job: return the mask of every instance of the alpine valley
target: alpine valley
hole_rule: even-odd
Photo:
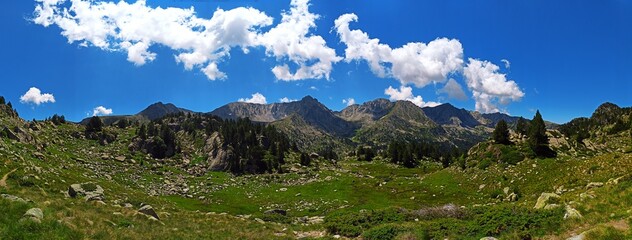
[[[457,108],[449,104],[420,108],[410,102],[379,99],[349,106],[341,111],[332,111],[309,95],[299,101],[272,104],[230,103],[207,113],[198,113],[169,104],[155,103],[135,115],[92,117],[75,124],[58,115],[40,121],[24,121],[4,98],[0,98],[0,176],[0,239],[312,239],[317,238],[408,239],[629,239],[632,235],[632,176],[629,170],[632,166],[632,109],[605,102],[589,117],[576,119],[561,125],[543,121],[538,111],[532,120],[501,114],[484,114]]]

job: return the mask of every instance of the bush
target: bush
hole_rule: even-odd
[[[382,224],[400,222],[410,220],[410,217],[402,209],[390,208],[380,210],[366,211],[358,213],[354,212],[337,213],[330,215],[325,218],[325,226],[328,232],[349,237],[356,237],[363,233],[362,232],[371,228]]]
[[[393,239],[399,234],[405,231],[405,228],[399,225],[395,224],[384,224],[386,225],[381,225],[370,229],[366,231],[362,234],[363,239],[370,240],[388,240]]]
[[[89,121],[87,125],[86,126],[86,130],[85,128],[86,133],[101,132],[103,127],[103,123],[99,117],[97,116],[93,116]]]
[[[518,207],[510,205],[498,205],[487,207],[473,209],[476,216],[475,220],[471,226],[470,231],[475,235],[497,236],[503,233],[507,233],[511,232],[518,233],[523,238],[530,238],[536,235],[541,235],[559,228],[563,219],[564,208],[559,208],[552,210],[537,210]]]
[[[263,218],[261,219],[267,222],[273,222],[277,223],[288,224],[292,223],[292,218],[288,216],[280,214],[264,214]]]

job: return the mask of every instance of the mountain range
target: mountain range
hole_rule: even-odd
[[[421,108],[408,101],[391,101],[381,98],[359,104],[351,105],[340,111],[333,111],[311,96],[307,96],[298,101],[283,103],[261,104],[238,102],[229,103],[205,114],[214,115],[224,119],[247,118],[254,122],[273,125],[288,135],[297,145],[309,148],[334,147],[350,147],[360,144],[376,146],[384,146],[392,140],[420,141],[439,144],[446,147],[457,147],[466,149],[479,142],[488,138],[497,122],[503,119],[511,125],[520,118],[501,113],[485,114],[456,107],[448,103],[433,107],[427,107]],[[146,121],[155,120],[169,114],[180,113],[193,113],[193,111],[178,107],[170,103],[157,102],[149,106],[135,115],[109,116],[101,117],[105,124],[112,124],[121,119],[126,118],[132,121]],[[87,123],[88,117],[80,122]],[[555,123],[548,126],[555,127]]]

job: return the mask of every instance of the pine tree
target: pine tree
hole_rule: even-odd
[[[0,105],[4,105],[6,102],[5,103],[5,98],[2,96],[0,96]]]
[[[493,139],[496,143],[505,145],[509,145],[511,143],[509,137],[509,132],[507,124],[505,121],[501,119],[497,124],[495,129],[493,132]]]
[[[525,136],[528,134],[528,130],[529,128],[527,120],[521,117],[520,117],[517,122],[516,127],[516,132],[524,136]]]
[[[147,137],[147,132],[146,125],[144,124],[142,124],[139,129],[137,134],[141,139],[145,140]]]
[[[528,143],[531,149],[535,152],[537,156],[547,157],[551,156],[554,152],[548,147],[549,141],[548,137],[546,134],[546,129],[544,121],[541,115],[538,110],[530,124],[528,135]]]

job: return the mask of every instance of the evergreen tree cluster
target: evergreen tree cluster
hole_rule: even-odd
[[[287,137],[278,131],[272,126],[264,126],[260,124],[253,124],[248,118],[235,120],[224,120],[220,122],[219,131],[223,139],[223,147],[233,149],[233,153],[229,161],[231,173],[254,173],[277,172],[281,171],[281,165],[285,163],[285,153],[289,151],[290,147],[290,143]]]
[[[423,142],[415,142],[393,141],[388,146],[385,156],[390,158],[392,163],[398,164],[408,168],[412,168],[418,166],[420,162],[427,159],[439,162],[445,167],[449,166],[457,156],[462,155],[456,147],[448,148],[442,148],[435,144],[431,144]]]
[[[359,146],[356,151],[356,156],[359,161],[372,161],[376,155],[375,150],[373,150],[373,148],[366,146]]]
[[[147,152],[152,155],[152,157],[160,159],[170,157],[176,154],[180,149],[176,139],[175,131],[165,122],[151,122],[147,124],[142,124],[137,131],[137,135],[140,139],[144,141],[146,147]]]
[[[179,149],[174,131],[182,131],[193,138],[202,137],[203,133],[208,137],[217,132],[222,140],[222,145],[218,147],[229,151],[233,154],[228,154],[228,167],[230,171],[237,174],[250,173],[269,173],[281,171],[281,165],[285,163],[286,154],[292,147],[288,138],[273,127],[254,123],[248,119],[224,120],[215,116],[189,113],[175,113],[167,116],[151,124],[141,125],[136,134],[139,138],[147,142],[154,142],[153,148],[148,150],[154,157],[161,158],[173,156]],[[173,129],[169,127],[169,123],[173,124]]]
[[[5,98],[2,96],[0,96],[0,106],[4,106],[8,107],[8,109],[4,107],[0,108],[0,111],[2,111],[10,115],[11,116],[15,116],[15,117],[19,116],[17,112],[13,107],[11,102],[6,102]]]
[[[52,117],[45,119],[45,121],[49,121],[53,123],[53,124],[58,126],[59,125],[64,124],[66,123],[65,116],[62,115],[60,116],[56,114],[55,113]]]
[[[101,119],[97,116],[92,116],[94,117],[91,117],[85,129],[86,134],[101,132],[103,129],[103,125],[104,125]]]

